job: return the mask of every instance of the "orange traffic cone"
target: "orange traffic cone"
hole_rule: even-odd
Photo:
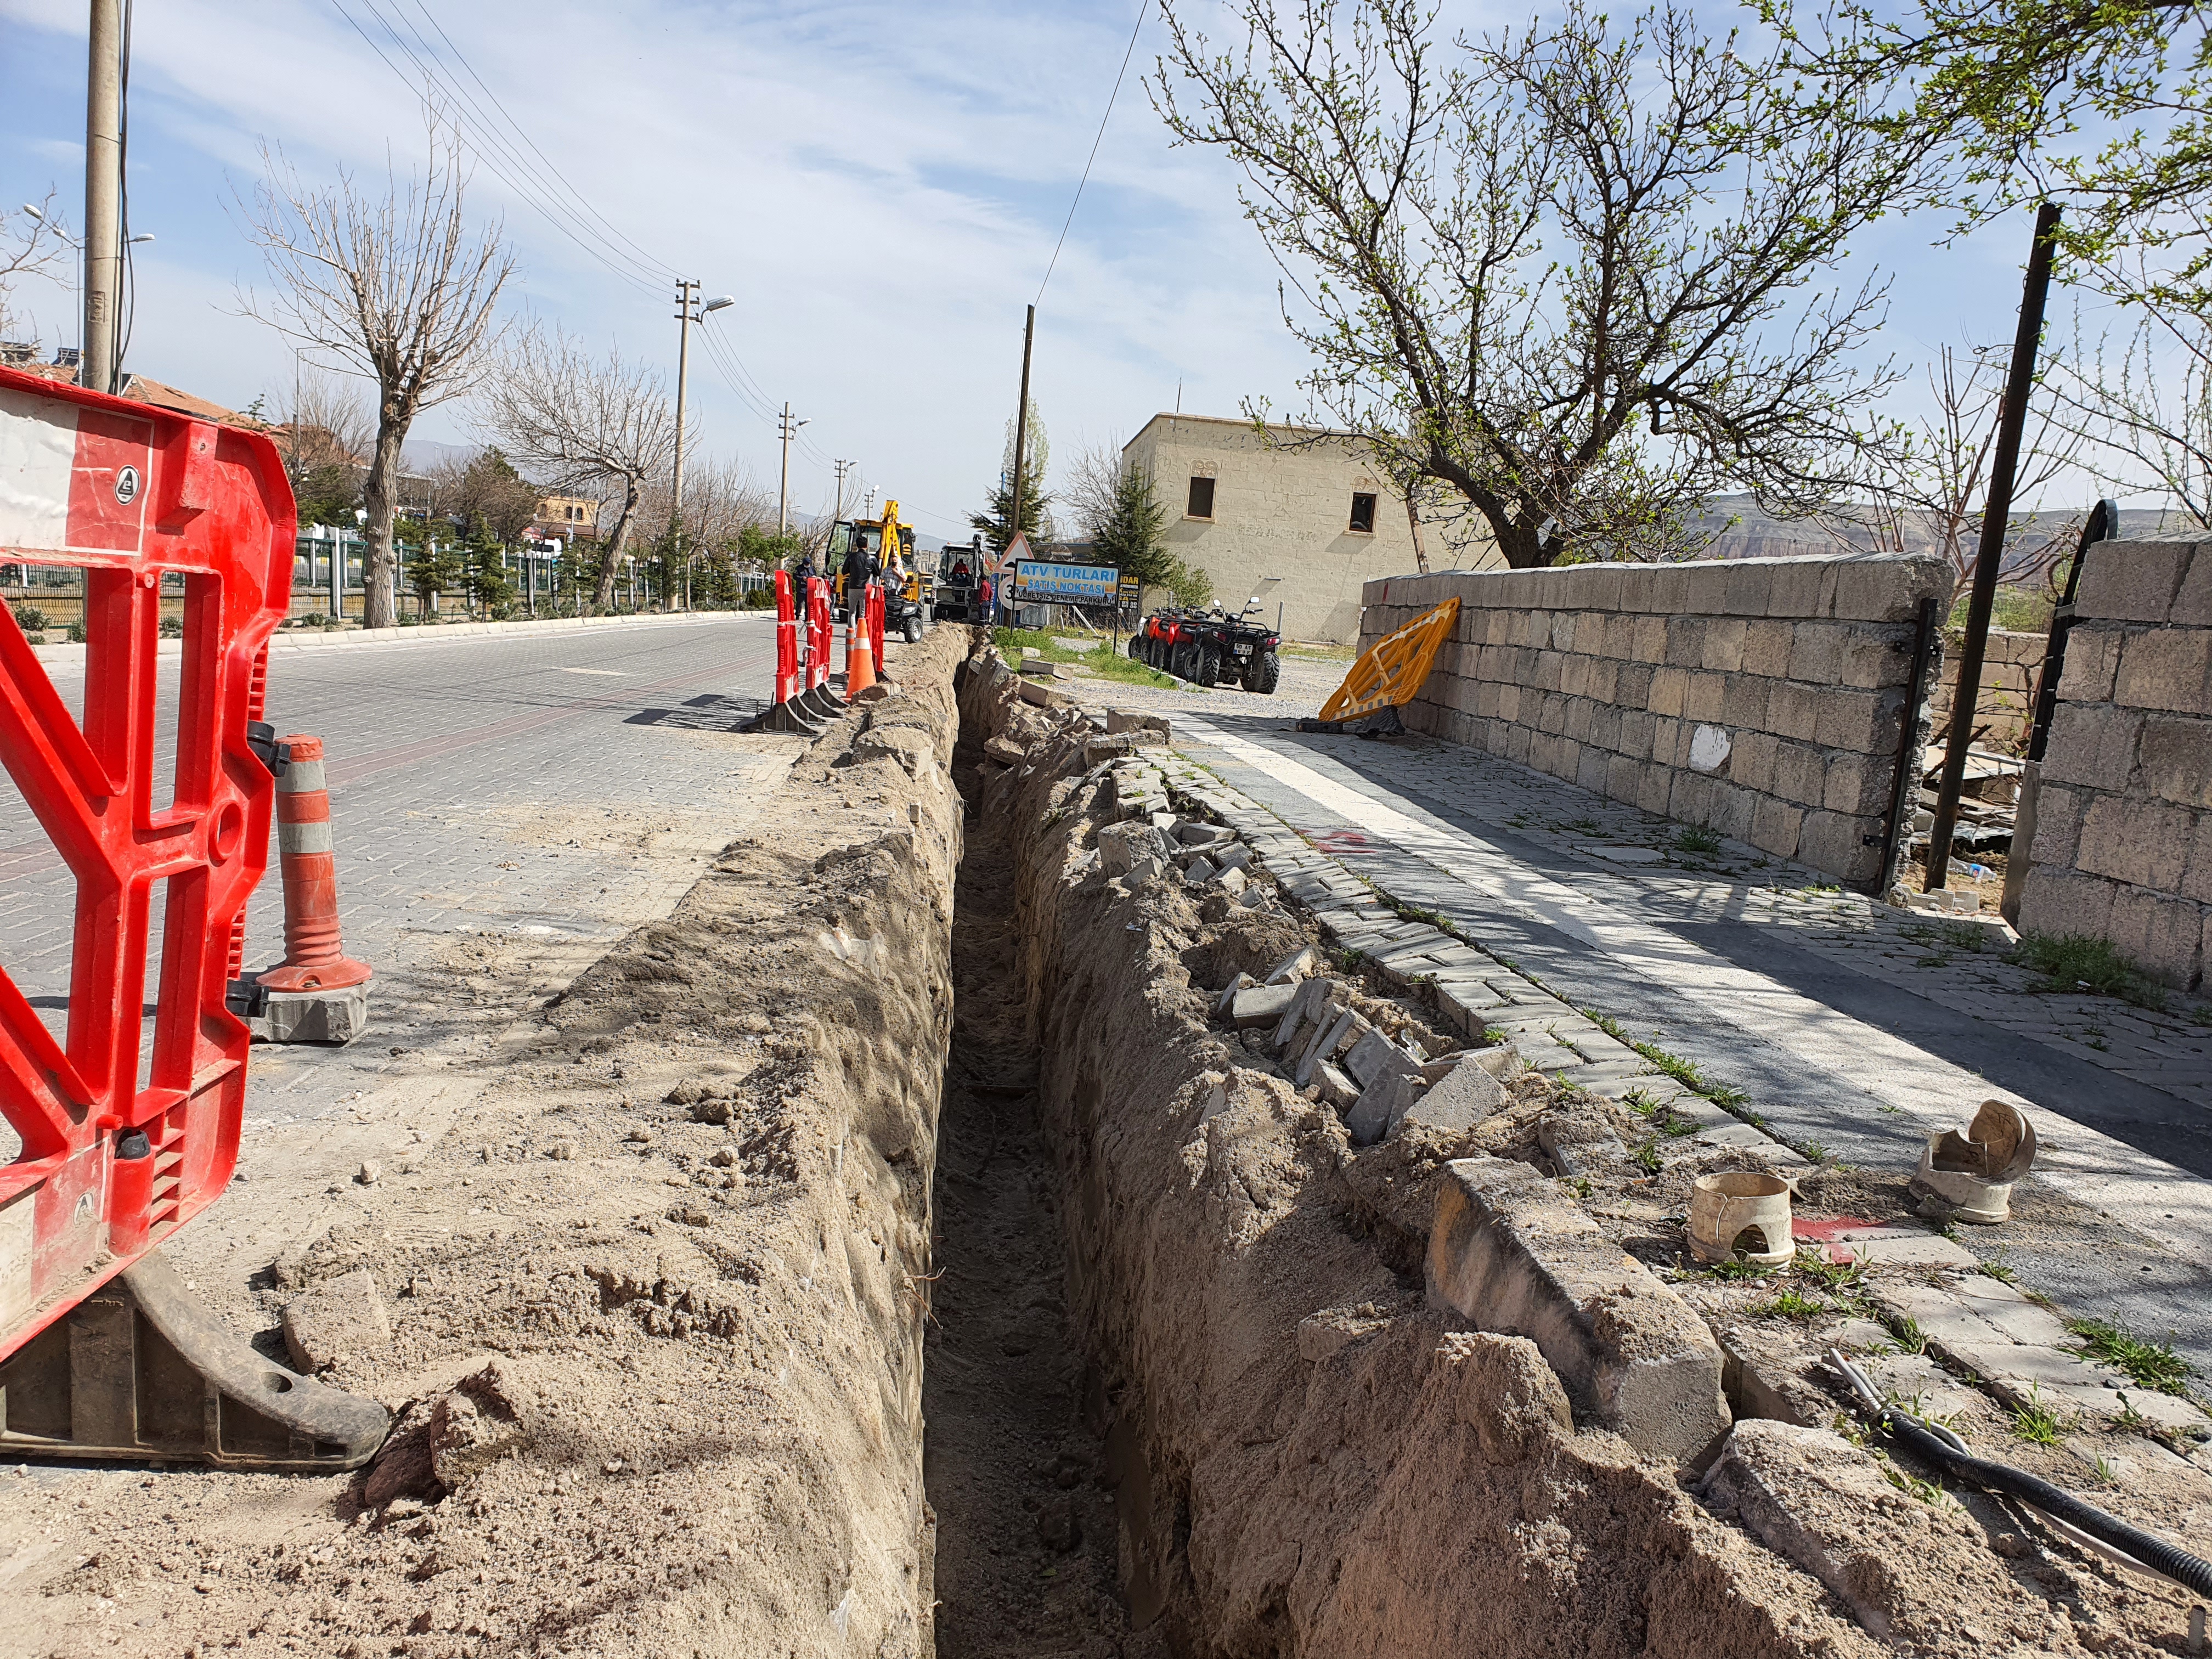
[[[853,607],[848,622],[845,698],[849,702],[876,684],[877,678],[866,614],[866,599]]]
[[[334,850],[320,738],[295,734],[283,740],[289,745],[290,763],[276,783],[276,800],[287,957],[282,964],[257,976],[265,990],[283,992],[328,991],[361,984],[373,977],[370,966],[343,956],[337,904]]]

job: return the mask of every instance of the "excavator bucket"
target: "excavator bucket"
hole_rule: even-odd
[[[1361,656],[1320,711],[1319,725],[1334,726],[1406,704],[1419,694],[1456,620],[1461,601],[1452,597],[1390,634]]]

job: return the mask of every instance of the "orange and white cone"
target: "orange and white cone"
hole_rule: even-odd
[[[851,609],[848,627],[845,698],[849,702],[876,684],[877,678],[864,600]]]
[[[374,972],[368,964],[345,957],[342,945],[328,792],[325,775],[323,743],[318,736],[294,735],[284,739],[290,750],[290,763],[276,782],[276,806],[287,952],[283,963],[257,976],[264,990],[295,993],[337,989],[368,982]]]

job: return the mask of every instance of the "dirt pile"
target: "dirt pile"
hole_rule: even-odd
[[[1219,993],[1237,972],[1258,977],[1310,936],[1297,918],[1267,904],[1269,877],[1255,866],[1238,894],[1191,888],[1098,830],[1128,817],[1092,726],[1021,703],[1010,676],[987,653],[970,661],[961,695],[966,734],[1018,742],[1018,760],[994,743],[982,811],[1012,829],[1020,949],[1042,1113],[1064,1198],[1070,1312],[1095,1367],[1091,1405],[1106,1440],[1134,1651],[1211,1655],[1959,1655],[2174,1651],[2184,1609],[1977,1495],[1939,1493],[1832,1428],[1752,1422],[1685,1469],[1576,1414],[1559,1376],[1528,1338],[1482,1332],[1435,1306],[1421,1272],[1438,1181],[1449,1160],[1488,1154],[1539,1164],[1625,1253],[1681,1246],[1672,1201],[1633,1160],[1601,1155],[1650,1138],[1638,1115],[1574,1097],[1534,1075],[1510,1079],[1504,1106],[1470,1127],[1420,1123],[1357,1147],[1344,1109],[1218,1018]],[[1408,1048],[1420,1037],[1417,988],[1399,987]]]
[[[966,638],[945,629],[896,658],[902,692],[859,710],[805,753],[758,832],[730,846],[665,921],[633,933],[514,1034],[498,1079],[437,1138],[349,1184],[343,1218],[265,1277],[267,1309],[313,1297],[315,1319],[294,1322],[335,1383],[383,1399],[402,1419],[375,1465],[329,1480],[119,1471],[51,1491],[8,1473],[10,1604],[0,1649],[12,1654],[833,1655],[912,1659],[931,1652],[933,1523],[922,1483],[921,1390],[938,1097],[951,1025],[951,892],[964,827],[949,771],[955,732],[950,674]]]

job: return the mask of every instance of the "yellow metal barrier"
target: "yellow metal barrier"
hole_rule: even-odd
[[[1460,599],[1452,597],[1385,637],[1357,660],[1342,683],[1321,709],[1321,720],[1340,721],[1359,718],[1386,707],[1401,706],[1419,693],[1443,641],[1449,636],[1460,609]]]

